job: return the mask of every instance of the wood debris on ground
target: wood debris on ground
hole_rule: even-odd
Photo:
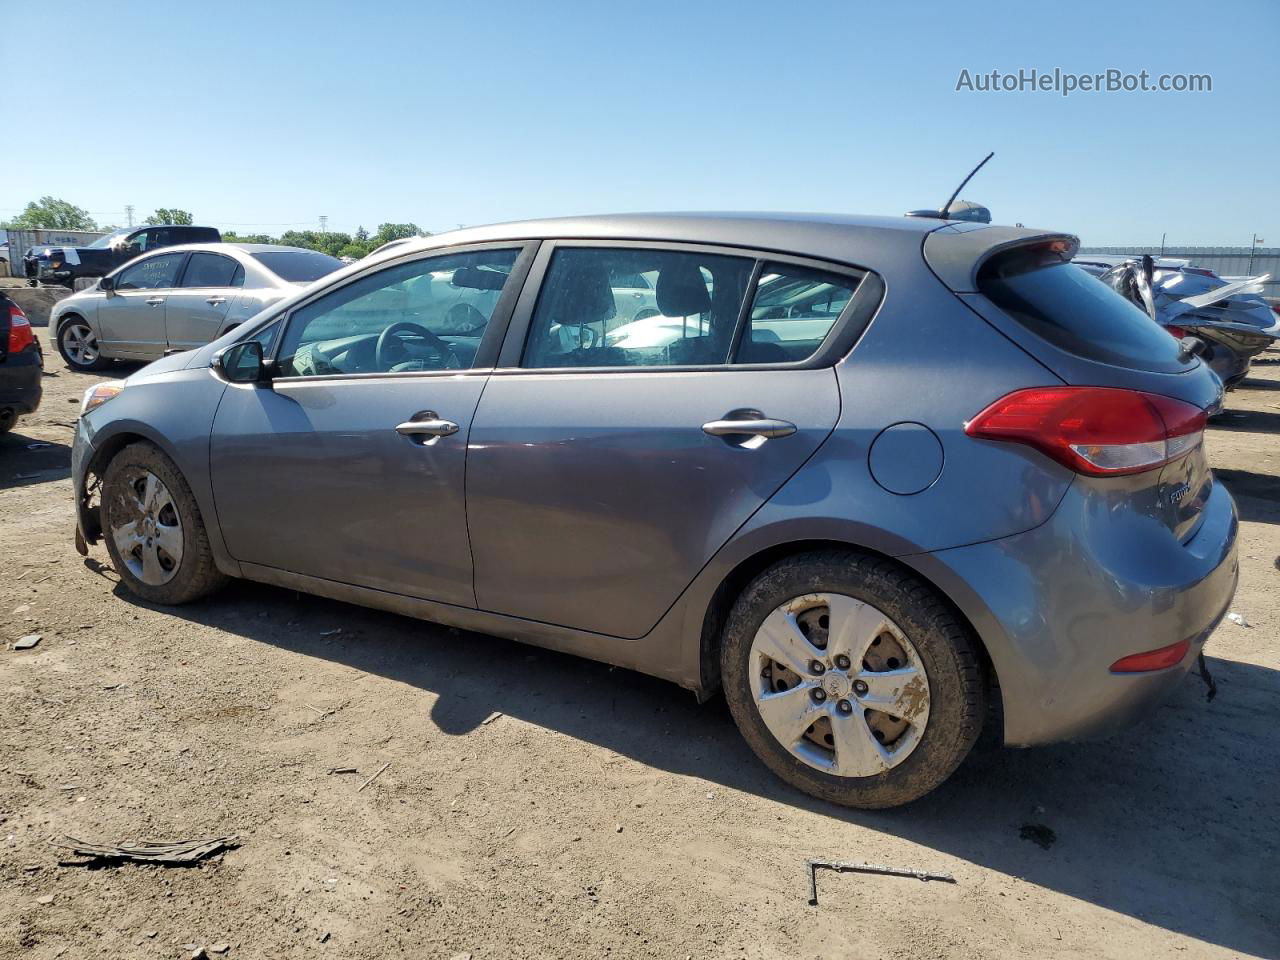
[[[50,841],[56,846],[70,850],[78,856],[89,858],[86,863],[102,860],[115,861],[128,861],[176,865],[189,865],[220,852],[238,847],[240,843],[238,836],[229,836],[170,842],[134,841],[121,845],[112,845],[88,843],[69,836],[63,838],[65,842]]]

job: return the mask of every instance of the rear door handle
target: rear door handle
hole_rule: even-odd
[[[162,297],[152,297],[145,300],[146,304],[154,306],[163,304],[166,300]]]
[[[226,297],[220,296],[213,296],[206,298],[205,302],[211,305],[220,305],[226,302]]]
[[[459,429],[458,424],[440,417],[433,411],[425,411],[414,418],[396,425],[395,429],[399,434],[409,437],[446,437],[457,433]]]
[[[728,419],[711,421],[704,424],[701,429],[708,435],[721,437],[754,436],[769,438],[778,438],[788,436],[796,432],[798,427],[793,423],[779,419],[759,418],[757,419]]]

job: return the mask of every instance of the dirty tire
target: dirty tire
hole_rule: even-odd
[[[785,782],[815,797],[846,806],[871,809],[893,807],[917,800],[944,782],[967,756],[980,735],[987,707],[986,681],[974,636],[931,586],[890,560],[854,551],[824,551],[795,555],[761,572],[743,591],[729,615],[721,647],[722,682],[727,701],[741,734],[758,757]],[[875,606],[889,616],[909,638],[924,667],[931,697],[928,720],[915,748],[897,765],[869,777],[845,777],[823,772],[792,755],[765,725],[756,704],[751,673],[751,645],[765,617],[790,599],[813,593],[842,594]]]
[[[130,592],[149,602],[165,605],[180,605],[202,598],[224,585],[228,578],[216,568],[201,513],[189,486],[177,467],[166,455],[150,443],[138,442],[125,447],[109,463],[103,476],[100,507],[103,538],[115,569]],[[147,584],[134,575],[121,556],[111,532],[113,516],[119,521],[126,514],[122,499],[131,494],[125,474],[138,469],[148,471],[161,480],[168,489],[181,520],[183,549],[177,572],[165,584]]]
[[[90,372],[103,370],[111,366],[114,361],[99,354],[91,362],[85,363],[76,359],[67,342],[67,337],[73,327],[89,329],[87,322],[77,315],[72,314],[63,318],[57,330],[56,345],[58,350],[68,367],[75,371]]]

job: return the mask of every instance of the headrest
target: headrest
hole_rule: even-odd
[[[660,269],[656,285],[656,303],[661,315],[669,317],[684,317],[709,311],[711,300],[704,277],[696,264],[684,256]]]
[[[615,316],[615,302],[607,271],[602,264],[586,259],[574,259],[569,261],[557,282],[551,285],[548,309],[552,320],[563,325],[574,325],[589,324],[607,320]]]

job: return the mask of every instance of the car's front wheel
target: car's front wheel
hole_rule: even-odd
[[[96,335],[85,319],[73,315],[59,326],[57,334],[57,344],[59,352],[70,367],[75,370],[88,372],[104,369],[110,364],[110,360],[102,356]]]
[[[812,795],[847,806],[881,809],[917,800],[946,780],[968,754],[981,732],[986,700],[985,678],[971,633],[930,586],[888,560],[856,552],[831,551],[794,556],[764,571],[741,594],[730,615],[721,649],[722,682],[731,711],[744,738],[766,765],[788,783]]]
[[[149,443],[135,443],[123,449],[110,461],[103,478],[101,497],[101,517],[107,548],[115,568],[125,586],[134,594],[153,603],[176,605],[199,599],[221,586],[227,578],[216,569],[201,513],[189,486],[171,459]]]

